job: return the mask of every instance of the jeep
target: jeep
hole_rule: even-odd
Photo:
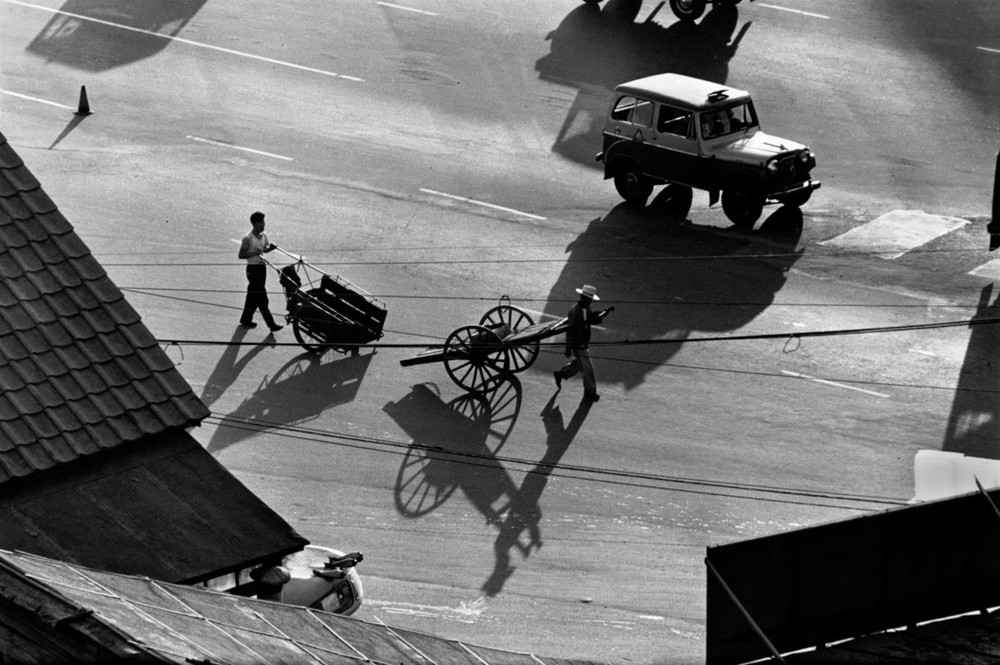
[[[617,85],[603,131],[603,149],[595,159],[604,163],[604,179],[613,179],[618,192],[627,202],[644,205],[655,185],[673,185],[673,197],[685,200],[685,215],[690,205],[692,188],[709,191],[710,206],[721,200],[724,213],[737,227],[752,228],[768,202],[798,207],[805,204],[821,183],[809,177],[816,158],[807,146],[762,132],[749,92],[686,76],[668,73],[643,78]]]

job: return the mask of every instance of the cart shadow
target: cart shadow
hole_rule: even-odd
[[[964,361],[960,372],[943,444],[941,450],[960,453],[977,458],[1000,459],[1000,373],[998,369],[997,352],[1000,347],[1000,329],[996,325],[976,324],[979,320],[1000,318],[1000,294],[990,303],[994,284],[989,284],[982,289],[976,314],[972,318],[971,331]]]
[[[233,411],[222,417],[207,447],[208,452],[216,453],[261,431],[306,423],[317,418],[330,408],[351,402],[357,395],[374,353],[351,355],[341,358],[332,352],[321,356],[303,352],[288,362],[271,377],[265,377],[256,390]],[[219,374],[229,378],[230,384],[248,359],[240,359],[237,368]]]
[[[722,333],[742,328],[767,309],[786,282],[789,271],[805,250],[798,247],[802,228],[802,212],[796,208],[779,207],[753,233],[681,223],[683,216],[671,217],[655,206],[637,209],[624,203],[589,224],[586,230],[568,246],[564,268],[549,294],[545,312],[553,317],[563,317],[578,297],[574,289],[585,283],[595,285],[602,299],[599,305],[616,305],[616,310],[594,334],[594,343],[627,340],[678,340],[674,343],[595,346],[592,351],[600,383],[620,383],[627,391],[638,387],[652,371],[669,360],[693,332]],[[550,370],[563,360],[557,349],[544,354],[551,359],[540,367]]]
[[[714,5],[699,23],[676,21],[665,27],[658,20],[668,21],[673,17],[668,8],[657,6],[642,21],[636,22],[641,4],[633,0],[610,0],[602,9],[593,4],[582,4],[569,13],[559,26],[545,37],[550,43],[550,52],[535,63],[541,79],[577,89],[577,94],[553,145],[553,152],[593,168],[602,167],[593,157],[601,149],[603,125],[614,86],[641,77],[668,72],[687,75],[723,84],[729,77],[729,64],[751,24],[747,21],[737,30],[739,15],[737,7]]]
[[[549,477],[585,420],[593,402],[583,400],[567,425],[553,395],[541,414],[547,431],[546,454],[526,472],[524,481],[519,486],[497,456],[512,431],[521,408],[521,386],[516,376],[509,376],[497,384],[497,389],[485,395],[468,393],[445,404],[433,384],[417,384],[401,401],[388,403],[383,409],[414,439],[399,470],[394,493],[397,510],[406,517],[419,518],[436,510],[459,489],[484,517],[487,523],[499,529],[494,545],[495,566],[481,589],[490,596],[497,595],[516,568],[512,563],[512,553],[516,552],[525,558],[542,546],[540,499]]]

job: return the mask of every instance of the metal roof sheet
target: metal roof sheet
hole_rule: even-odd
[[[0,134],[0,301],[0,390],[15,409],[0,409],[0,437],[12,436],[0,446],[0,483],[132,441],[146,435],[195,425],[209,414],[124,297],[4,137]],[[74,417],[39,416],[41,409],[60,409]],[[85,426],[107,420],[100,429]],[[22,435],[27,431],[34,433],[30,439]]]
[[[314,663],[324,665],[371,663],[375,665],[434,665],[588,665],[585,661],[550,658],[526,653],[484,647],[315,610],[101,571],[23,553],[0,550],[0,595],[46,625],[59,625],[59,633],[50,631],[53,643],[72,630],[73,637],[104,642],[100,646],[112,653],[142,654],[148,661],[183,664],[195,662],[230,663]]]
[[[623,92],[667,103],[672,103],[689,108],[695,109],[725,105],[738,100],[745,100],[751,98],[748,92],[717,83],[673,73],[666,73],[646,77],[620,84],[615,88],[616,92]],[[720,91],[726,94],[724,98],[716,102],[708,103],[709,95]]]

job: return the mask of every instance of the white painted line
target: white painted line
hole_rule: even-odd
[[[294,161],[293,158],[276,154],[244,147],[204,138],[188,135],[188,139],[213,145],[257,154],[287,161]]]
[[[117,28],[211,50],[248,58],[268,63],[332,77],[361,82],[364,80],[357,77],[341,74],[244,52],[199,42],[130,26],[51,8],[18,0],[2,0],[8,3],[44,11]]]
[[[1000,279],[1000,259],[994,259],[974,269],[967,274],[971,275],[991,279]]]
[[[432,16],[436,16],[439,14],[432,12],[418,9],[394,4],[386,2],[377,2],[376,4],[390,8],[408,11],[427,15]]]
[[[762,3],[757,3],[757,6],[778,10],[784,11],[817,18],[826,19],[830,19],[830,16],[795,9],[773,5]]]
[[[466,197],[459,196],[428,189],[420,188],[420,191],[426,193],[447,198],[485,207],[539,220],[545,220],[546,218],[541,216],[485,202],[479,201]]]
[[[979,46],[977,49],[988,52],[1000,54],[1000,49],[991,48]]]
[[[68,106],[58,103],[38,98],[1,89],[0,92],[1,93],[28,100],[70,110],[76,110],[74,107]]]
[[[809,380],[823,384],[855,391],[879,397],[888,398],[890,395],[868,390],[845,384],[817,378],[794,372],[782,370],[782,373],[790,376]]]
[[[896,210],[885,214],[872,221],[850,230],[831,239],[817,243],[847,250],[872,253],[887,259],[896,259],[913,249],[968,224],[969,220],[928,214],[921,211]]]

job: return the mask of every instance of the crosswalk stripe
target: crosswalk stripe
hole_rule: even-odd
[[[884,214],[872,221],[852,229],[836,237],[820,242],[819,244],[841,249],[871,253],[890,260],[901,257],[909,251],[966,225],[970,221],[960,218],[935,215],[915,210],[897,210]]]

